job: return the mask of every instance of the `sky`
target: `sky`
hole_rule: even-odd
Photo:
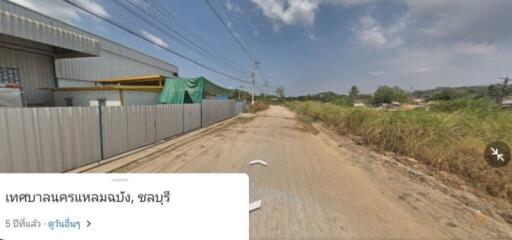
[[[292,96],[329,91],[345,94],[354,84],[364,93],[371,93],[378,87],[384,85],[398,86],[406,90],[416,90],[447,86],[482,85],[500,82],[499,77],[512,75],[511,61],[512,51],[512,1],[508,0],[244,0],[208,0],[250,54],[240,47],[210,8],[206,0],[148,0],[159,5],[162,12],[169,12],[193,33],[187,39],[196,39],[196,45],[209,51],[209,56],[168,30],[176,28],[167,20],[161,21],[168,26],[150,24],[124,8],[118,2],[130,7],[126,0],[75,0],[98,12],[127,26],[156,44],[180,53],[198,62],[228,75],[249,81],[254,59],[261,63],[257,76],[257,84],[261,86],[266,80],[270,86],[269,91],[278,86],[284,86],[286,96]],[[171,63],[177,65],[181,76],[190,77],[204,76],[225,87],[249,89],[250,84],[239,82],[195,64],[121,30],[60,0],[10,0],[91,32]],[[131,0],[139,4],[147,4],[146,0]],[[131,9],[143,16],[139,9]]]

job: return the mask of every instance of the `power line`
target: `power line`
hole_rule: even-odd
[[[248,49],[244,46],[236,36],[229,26],[228,26],[224,20],[219,14],[216,9],[212,6],[209,0],[205,0],[205,1],[209,7],[213,12],[215,15],[221,22],[225,28],[226,28],[233,38],[243,50],[249,57],[252,61],[256,62],[256,58],[252,55],[251,54]]]
[[[101,19],[137,37],[154,45],[159,48],[160,48],[177,56],[197,65],[216,73],[237,81],[244,82],[244,80],[235,77],[231,75],[218,70],[195,60],[178,52],[160,44],[140,34],[135,31],[128,28],[106,16],[91,9],[75,2],[72,0],[61,0],[67,3]]]
[[[172,29],[172,27],[165,23],[166,16],[172,16],[172,19],[166,18],[172,21],[169,22],[174,22],[178,23],[177,26],[181,27],[184,31],[189,34],[194,38],[199,41],[205,43],[208,47],[213,49],[210,44],[209,44],[197,34],[189,30],[186,25],[168,11],[166,11],[170,14],[152,14],[150,9],[148,7],[155,9],[161,13],[161,10],[166,8],[160,7],[156,8],[150,3],[152,2],[144,1],[149,5],[143,6],[144,4],[137,2],[139,4],[135,4],[137,8],[142,8],[146,10],[145,12],[151,19],[154,16],[160,17],[160,22],[157,17],[156,19],[159,23],[165,26],[176,34],[177,30]],[[210,56],[216,59],[224,64],[244,73],[249,71],[245,69],[224,55],[222,54],[215,54],[202,47],[199,46],[191,40],[185,36],[184,37],[185,33],[181,33],[180,35],[188,41],[192,42],[195,46],[203,50]],[[129,0],[129,3],[133,6],[132,0]]]
[[[222,0],[218,0],[225,14],[233,24],[234,29],[238,32],[238,35],[240,39],[244,42],[247,49],[250,53],[249,55],[251,56],[253,60],[257,58],[250,46],[244,37],[244,36],[240,30],[237,23],[236,22],[232,17],[225,5],[225,2]],[[262,80],[266,82],[266,78],[261,69],[261,62],[260,64],[258,60],[257,66],[257,70]],[[223,24],[232,35],[239,44],[241,44],[233,34],[231,28],[228,27],[222,19],[220,19]],[[215,10],[213,9],[211,4],[209,4],[210,7],[215,13]],[[204,0],[206,1],[209,3],[209,0]],[[217,17],[220,17],[217,15],[216,13]],[[243,45],[242,48],[244,48]]]
[[[177,27],[183,29],[183,31],[191,35],[195,39],[199,42],[201,42],[209,48],[210,48],[215,52],[222,58],[241,69],[241,70],[247,72],[251,72],[240,65],[236,62],[227,57],[220,51],[198,34],[192,30],[185,24],[181,21],[170,11],[166,8],[161,6],[155,1],[141,0],[148,6],[153,9],[160,13],[160,16],[169,21],[174,23]]]
[[[175,39],[183,45],[191,48],[195,52],[200,55],[204,57],[215,61],[215,60],[227,66],[233,67],[218,57],[207,50],[203,48],[194,42],[189,40],[187,37],[168,26],[163,22],[156,19],[157,24],[153,25],[152,22],[128,7],[126,6],[118,0],[113,1],[131,13],[135,15],[141,19],[148,24],[151,25],[163,33]],[[125,1],[133,7],[138,9],[151,18],[151,13],[147,9],[142,6],[134,5],[131,0],[127,0],[129,1]],[[166,28],[169,31],[167,31],[158,25],[159,24]],[[201,51],[196,50],[194,47],[195,47]],[[205,52],[208,56],[204,55]]]
[[[237,25],[236,23],[229,12],[229,11],[226,7],[225,2],[222,0],[218,0],[224,11],[224,12],[228,17],[231,22],[232,22],[235,29],[238,33],[238,35],[242,40],[254,59],[258,59],[257,58],[250,46],[244,37],[244,36],[238,27],[238,23]]]
[[[262,72],[259,67],[260,62],[256,60],[256,58],[252,52],[248,49],[248,46],[247,41],[245,41],[233,20],[225,8],[222,1],[219,0],[219,1],[225,10],[228,17],[235,27],[235,30],[238,30],[238,34],[243,41],[247,44],[247,47],[243,45],[239,38],[235,37],[237,36],[220,15],[210,2],[209,0],[205,0],[205,1],[209,7],[213,12],[217,18],[221,21],[222,24],[228,31],[233,38],[238,44],[242,49],[249,57],[253,62],[254,66],[253,64],[254,69],[252,75],[252,83],[253,87],[252,96],[252,104],[254,104],[254,97],[256,85],[256,76],[255,72],[258,71],[262,79],[266,82],[262,73]]]

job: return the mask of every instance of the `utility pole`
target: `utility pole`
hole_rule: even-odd
[[[264,97],[266,98],[267,97],[269,93],[268,92],[268,83],[266,80],[264,86],[263,84],[264,90]]]
[[[261,63],[258,61],[254,61],[253,66],[253,71],[251,75],[252,77],[252,105],[254,105],[254,99],[256,84],[256,71],[258,67],[258,65]]]
[[[238,100],[242,99],[241,98],[241,89],[244,87],[242,86],[241,85],[238,91]]]

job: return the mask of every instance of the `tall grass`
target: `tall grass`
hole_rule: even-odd
[[[361,109],[324,104],[316,102],[288,102],[287,106],[301,115],[313,120],[319,120],[333,127],[342,134],[351,134],[360,136],[364,143],[376,146],[383,150],[390,151],[417,159],[430,166],[435,170],[441,170],[457,174],[467,180],[470,184],[485,190],[492,196],[507,199],[512,203],[512,164],[506,167],[498,169],[488,166],[483,156],[484,150],[488,143],[499,140],[512,145],[512,112],[502,111],[498,108],[490,107],[483,102],[471,103],[456,103],[460,106],[451,108],[445,105],[434,106],[432,111],[422,110],[400,111],[379,111],[372,109]]]

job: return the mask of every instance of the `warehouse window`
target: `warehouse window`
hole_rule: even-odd
[[[0,65],[0,83],[7,84],[21,85],[20,84],[20,73],[18,68],[14,68],[2,67]]]

